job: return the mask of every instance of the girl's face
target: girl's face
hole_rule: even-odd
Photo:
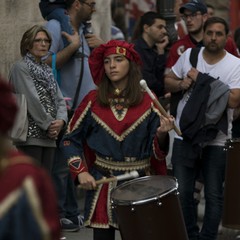
[[[46,33],[44,32],[38,32],[34,40],[33,46],[29,51],[36,59],[36,61],[41,61],[41,58],[47,55],[49,49],[50,43],[50,41]]]
[[[104,59],[104,65],[105,73],[112,83],[114,87],[118,88],[123,89],[126,87],[128,81],[129,65],[129,60],[125,57],[123,55],[117,54],[111,54]]]

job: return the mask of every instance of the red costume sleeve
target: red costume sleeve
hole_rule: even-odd
[[[151,171],[153,174],[160,175],[165,175],[167,174],[166,159],[166,152],[160,149],[158,142],[157,136],[155,136],[153,143],[154,156],[152,156],[150,161]]]
[[[60,236],[60,226],[57,205],[57,200],[54,188],[50,177],[47,172],[43,169],[33,164],[31,158],[17,151],[13,151],[8,154],[9,158],[9,164],[0,175],[0,190],[0,202],[7,198],[10,194],[18,189],[21,189],[26,179],[28,178],[32,180],[34,189],[39,200],[43,216],[45,220],[50,231],[50,235],[52,240],[59,240]]]

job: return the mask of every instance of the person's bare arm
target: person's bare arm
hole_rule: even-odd
[[[230,89],[230,92],[228,102],[228,106],[231,108],[236,108],[240,106],[240,89]],[[188,73],[188,77],[189,77],[195,81],[196,81],[198,74],[198,70],[197,70],[194,68],[192,68]]]
[[[165,76],[165,88],[166,92],[176,92],[184,90],[187,90],[191,85],[193,81],[191,78],[187,77],[186,77],[183,79],[178,78],[174,73],[175,72],[171,71]]]
[[[95,188],[96,188],[96,182],[93,176],[87,172],[81,172],[83,173],[79,173],[78,176],[78,180],[81,185],[83,189],[91,190]]]
[[[231,88],[230,93],[228,101],[228,106],[231,108],[235,108],[240,107],[240,89],[232,89]]]
[[[102,44],[104,44],[104,41],[94,34],[86,34],[85,37],[89,47],[91,48],[95,48],[101,45]]]

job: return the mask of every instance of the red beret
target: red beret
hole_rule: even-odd
[[[12,89],[8,82],[6,81],[0,76],[0,133],[5,135],[12,127],[13,126],[17,111],[17,106],[15,98],[12,92]]]
[[[89,58],[89,65],[93,79],[93,80],[97,86],[101,81],[103,77],[105,71],[104,70],[104,58],[112,54],[119,54],[123,55],[128,59],[131,61],[135,62],[140,65],[142,65],[142,62],[139,55],[138,54],[134,49],[134,45],[122,40],[111,40],[107,43],[101,45],[93,50]]]

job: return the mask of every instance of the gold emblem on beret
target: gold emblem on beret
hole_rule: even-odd
[[[126,48],[121,47],[117,46],[116,49],[116,54],[120,54],[126,56]]]

